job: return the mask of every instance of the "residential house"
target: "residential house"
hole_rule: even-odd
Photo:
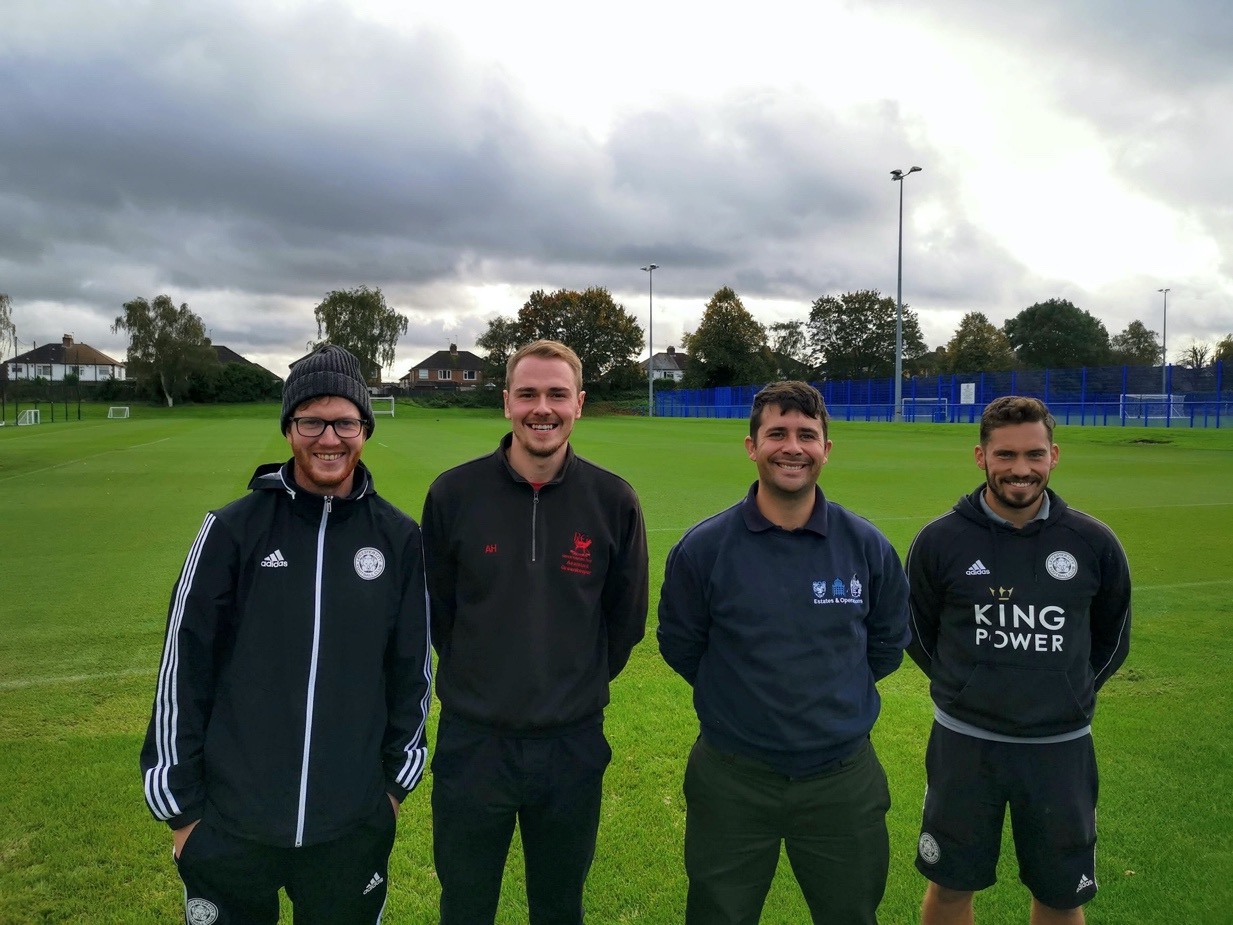
[[[437,389],[470,390],[485,384],[483,359],[469,351],[460,351],[456,344],[450,344],[449,349],[438,351],[414,366],[398,382],[403,389]]]
[[[71,334],[64,334],[60,344],[45,344],[5,361],[9,380],[25,380],[41,378],[51,381],[63,381],[67,374],[76,374],[83,383],[104,381],[110,379],[125,380],[125,365],[89,345],[75,343]]]
[[[663,379],[670,379],[679,383],[684,377],[688,358],[686,354],[676,352],[675,347],[669,346],[665,352],[656,353],[653,358],[654,378]],[[638,367],[645,372],[647,368],[647,361],[642,361]]]

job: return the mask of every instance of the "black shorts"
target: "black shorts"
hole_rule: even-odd
[[[1092,736],[1057,743],[1033,744],[993,742],[957,733],[934,722],[926,754],[927,787],[915,866],[930,880],[953,890],[977,891],[995,883],[1006,805],[1010,808],[1013,835],[1021,880],[1041,903],[1060,910],[1081,906],[1096,895],[1095,857],[1098,778]]]

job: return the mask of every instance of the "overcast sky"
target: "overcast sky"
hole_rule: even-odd
[[[69,334],[122,360],[127,340],[109,330],[124,301],[166,293],[203,317],[212,338],[280,374],[317,334],[312,310],[329,290],[376,285],[409,321],[390,378],[452,342],[467,350],[496,314],[514,315],[532,290],[604,286],[646,327],[648,262],[660,264],[654,275],[654,339],[657,352],[696,327],[709,296],[728,284],[762,323],[805,318],[814,299],[865,287],[895,295],[899,188],[889,170],[923,167],[904,182],[904,301],[918,311],[929,347],[946,344],[963,313],[980,310],[997,323],[1046,298],[1066,298],[1103,320],[1112,336],[1137,319],[1159,334],[1167,286],[1169,353],[1233,332],[1233,4],[1225,0],[1041,0],[1034,3],[760,0],[759,4],[478,2],[455,0],[427,13],[403,2],[8,0],[0,32],[0,291],[11,294],[21,349]]]

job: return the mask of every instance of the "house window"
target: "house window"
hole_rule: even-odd
[[[43,365],[37,367],[36,376],[41,376],[50,378],[52,374],[52,369],[51,365]]]
[[[452,380],[452,370],[446,369],[438,369],[438,380]]]
[[[417,370],[417,378],[420,380],[427,380],[429,377],[429,370],[422,368]]]
[[[463,381],[476,381],[477,377],[477,372],[474,370],[467,370],[463,371]]]

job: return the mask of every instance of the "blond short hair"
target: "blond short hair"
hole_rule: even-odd
[[[506,367],[506,387],[512,382],[516,367],[526,357],[533,356],[543,359],[557,359],[565,361],[573,372],[577,391],[582,391],[582,364],[576,353],[568,346],[560,342],[547,339],[541,339],[520,348],[508,359]]]

